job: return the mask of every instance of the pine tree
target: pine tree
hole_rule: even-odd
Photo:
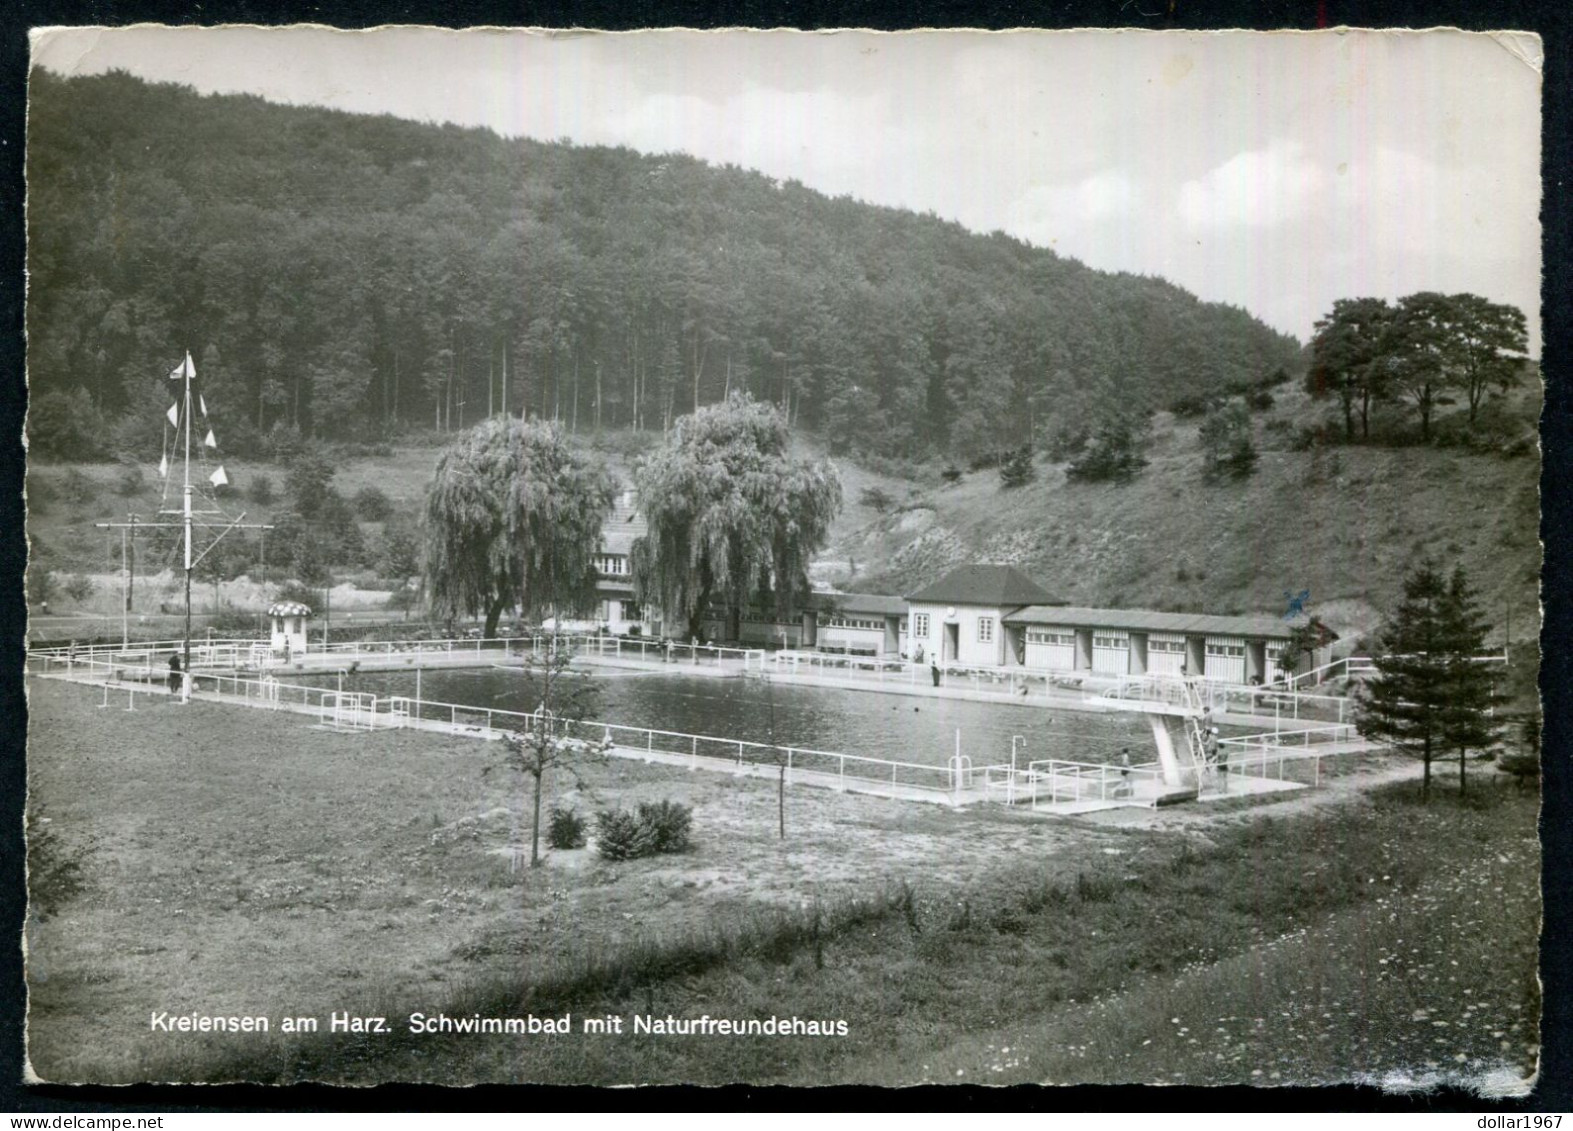
[[[1466,756],[1469,749],[1487,749],[1500,739],[1502,728],[1492,712],[1499,702],[1489,668],[1478,660],[1485,648],[1485,638],[1489,627],[1480,615],[1476,596],[1461,566],[1454,570],[1441,607],[1447,639],[1447,683],[1443,718],[1444,742],[1459,751],[1460,795],[1466,791]]]
[[[1359,696],[1356,725],[1362,736],[1382,740],[1421,758],[1424,764],[1422,797],[1429,799],[1432,758],[1448,744],[1449,703],[1457,665],[1450,659],[1449,590],[1435,564],[1426,560],[1404,580],[1404,599],[1378,636],[1379,653],[1374,660],[1378,672]]]

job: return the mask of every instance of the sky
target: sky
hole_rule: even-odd
[[[1228,302],[1305,341],[1336,298],[1467,291],[1522,308],[1530,320],[1532,353],[1539,342],[1541,44],[1536,36],[1427,32],[1219,33],[1163,32],[712,32],[558,33],[400,28],[342,33],[320,28],[158,28],[35,30],[33,60],[64,75],[120,70],[209,92],[248,92],[276,101],[488,127],[503,135],[624,146],[651,153],[681,152],[797,180],[825,193],[933,213],[982,232],[999,230],[1101,269],[1163,276],[1207,300]]]

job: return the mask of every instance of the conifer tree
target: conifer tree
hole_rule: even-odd
[[[1483,654],[1488,626],[1480,614],[1476,595],[1462,567],[1456,567],[1452,575],[1442,605],[1448,655],[1448,674],[1443,721],[1446,744],[1458,750],[1460,794],[1466,791],[1466,754],[1471,749],[1480,750],[1492,746],[1500,739],[1502,729],[1493,712],[1499,702],[1490,669],[1478,659]]]
[[[1447,724],[1449,696],[1456,666],[1450,661],[1449,590],[1435,564],[1426,560],[1404,580],[1404,598],[1378,636],[1379,653],[1373,660],[1378,671],[1358,698],[1357,728],[1363,736],[1387,742],[1422,759],[1424,766],[1422,797],[1429,798],[1432,759],[1448,742]]]

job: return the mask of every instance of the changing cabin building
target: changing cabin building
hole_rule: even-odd
[[[966,666],[993,667],[1027,666],[1021,631],[1007,631],[1006,617],[1027,607],[1050,606],[1060,603],[1024,574],[1009,565],[967,565],[907,597],[912,658],[917,659],[921,648],[923,657]]]
[[[1267,684],[1329,663],[1336,633],[1302,615],[1293,619],[1075,607],[1057,601],[1017,568],[997,565],[967,565],[907,597],[907,624],[896,633],[896,648],[885,647],[885,653],[976,668],[1019,668],[1058,673],[1086,673],[1105,676],[1142,675],[1188,675],[1231,684]],[[1312,622],[1318,629],[1315,645],[1287,672],[1281,663],[1284,647],[1294,632]],[[835,599],[849,609],[881,599],[844,595]]]

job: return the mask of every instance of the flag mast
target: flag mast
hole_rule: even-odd
[[[191,386],[194,369],[187,350],[182,366],[184,381],[183,408],[185,419],[184,448],[183,501],[185,595],[184,638],[182,672],[189,673],[191,669],[191,631],[193,560],[192,545],[192,510],[190,472]]]
[[[168,442],[159,464],[160,477],[166,484],[158,515],[179,515],[179,522],[139,522],[135,514],[129,514],[129,523],[97,523],[97,527],[123,530],[123,558],[125,532],[128,528],[133,541],[137,527],[181,530],[183,535],[183,563],[185,575],[184,629],[182,647],[183,670],[189,673],[191,660],[192,587],[195,567],[229,531],[237,529],[272,530],[271,524],[244,523],[245,511],[232,521],[217,523],[197,520],[196,515],[223,515],[222,509],[200,510],[193,507],[193,486],[190,473],[191,430],[194,407],[192,389],[195,368],[188,350],[181,364],[168,375],[170,380],[184,380],[180,401],[170,406],[165,415],[182,445],[184,459],[181,506],[178,511],[162,506],[168,491]],[[197,553],[194,546],[194,529],[198,526],[222,525],[223,529],[204,551]],[[123,572],[128,578],[122,620],[122,645],[128,640],[128,615],[130,611],[130,574],[123,559]],[[221,463],[209,478],[215,488],[230,483]],[[210,427],[202,444],[216,449],[217,442]],[[195,401],[206,421],[207,411],[204,398],[199,394]],[[179,431],[181,422],[178,416],[183,410],[185,414],[183,437]]]

